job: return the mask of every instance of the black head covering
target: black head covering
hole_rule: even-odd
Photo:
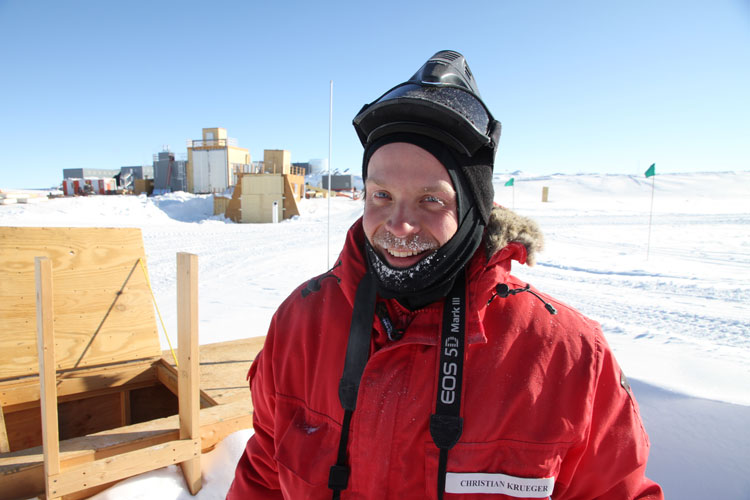
[[[472,194],[482,220],[486,224],[492,209],[494,193],[492,182],[494,162],[501,130],[501,124],[494,119],[480,97],[476,83],[465,59],[461,54],[453,51],[440,51],[428,60],[408,81],[398,85],[371,103],[364,106],[353,120],[354,127],[367,153],[378,140],[386,136],[405,132],[432,138],[449,148],[462,169],[468,188]],[[367,156],[363,164],[363,178],[366,174]]]
[[[369,160],[377,149],[387,144],[397,142],[411,143],[429,152],[443,164],[452,180],[458,202],[458,229],[452,238],[437,250],[407,269],[393,268],[385,262],[366,240],[365,245],[369,268],[380,296],[394,298],[411,309],[420,308],[444,296],[451,288],[456,276],[469,260],[479,245],[493,205],[492,171],[501,125],[494,119],[482,101],[470,70],[462,55],[452,51],[441,51],[426,62],[409,81],[395,87],[370,104],[364,106],[352,122],[365,149],[362,172],[366,181]]]

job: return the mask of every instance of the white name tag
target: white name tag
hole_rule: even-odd
[[[546,478],[526,478],[516,477],[499,473],[454,473],[448,472],[446,476],[446,483],[445,492],[459,494],[477,493],[484,494],[502,494],[518,498],[548,498],[552,493],[554,486],[554,477]]]

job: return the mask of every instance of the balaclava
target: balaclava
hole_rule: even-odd
[[[500,123],[494,120],[482,101],[470,70],[463,56],[454,51],[440,51],[425,63],[410,80],[393,88],[371,104],[364,106],[353,122],[365,150],[363,158],[362,175],[366,181],[369,160],[377,149],[389,143],[402,142],[413,144],[431,153],[446,168],[457,194],[458,208],[458,229],[452,238],[437,250],[409,268],[393,268],[365,241],[365,248],[369,269],[379,294],[386,298],[394,298],[410,309],[418,309],[446,295],[451,288],[458,272],[464,267],[479,245],[493,205],[492,170],[500,132]]]
[[[350,472],[346,456],[350,426],[357,401],[358,391],[369,353],[377,291],[383,297],[394,298],[413,311],[448,295],[457,305],[459,320],[456,335],[461,338],[459,358],[463,359],[464,329],[461,317],[465,317],[465,283],[456,279],[481,242],[483,230],[489,219],[493,203],[492,172],[501,125],[493,118],[481,100],[472,75],[462,55],[451,51],[441,51],[427,61],[409,81],[395,87],[372,103],[365,106],[352,122],[364,147],[363,176],[366,180],[369,160],[377,149],[389,143],[404,142],[415,145],[432,154],[446,168],[457,194],[458,229],[450,240],[415,265],[405,269],[390,268],[365,238],[368,269],[357,286],[354,301],[344,366],[338,389],[339,399],[344,410],[338,457],[330,472],[328,484],[336,500],[346,488]],[[451,407],[447,402],[436,403],[436,414],[429,416],[430,433],[440,452],[438,471],[438,497],[444,492],[448,451],[461,435],[460,395],[455,405]],[[444,308],[441,345],[445,345],[446,333],[453,308]]]

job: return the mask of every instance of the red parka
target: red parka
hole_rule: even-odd
[[[524,221],[510,211],[496,208],[484,239],[494,248],[480,248],[467,266],[467,295],[466,346],[462,399],[463,432],[459,442],[449,451],[447,469],[462,486],[500,485],[499,494],[446,493],[445,498],[487,499],[496,498],[608,499],[663,498],[660,487],[644,476],[649,446],[634,397],[597,324],[575,310],[541,293],[559,312],[552,316],[540,301],[528,292],[489,301],[498,282],[517,289],[526,285],[510,275],[511,259],[524,263],[536,245],[534,231],[525,232]],[[356,288],[367,267],[363,251],[364,235],[360,219],[350,230],[336,267],[296,289],[274,314],[264,347],[249,371],[254,411],[254,432],[239,462],[228,499],[330,499],[332,493],[327,486],[330,467],[335,464],[344,412],[338,397]],[[370,356],[363,374],[351,426],[348,449],[351,477],[341,499],[437,499],[438,450],[429,434],[429,419],[435,408],[443,300],[411,313],[395,301],[378,299],[380,314],[374,316]],[[400,340],[387,340],[383,317],[404,333]]]

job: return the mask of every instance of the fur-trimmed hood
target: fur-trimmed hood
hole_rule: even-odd
[[[527,254],[526,263],[530,266],[534,265],[537,253],[543,250],[544,244],[543,234],[535,221],[527,217],[522,216],[507,208],[496,205],[493,209],[485,231],[484,240],[489,258],[512,242],[520,243],[525,246]]]

